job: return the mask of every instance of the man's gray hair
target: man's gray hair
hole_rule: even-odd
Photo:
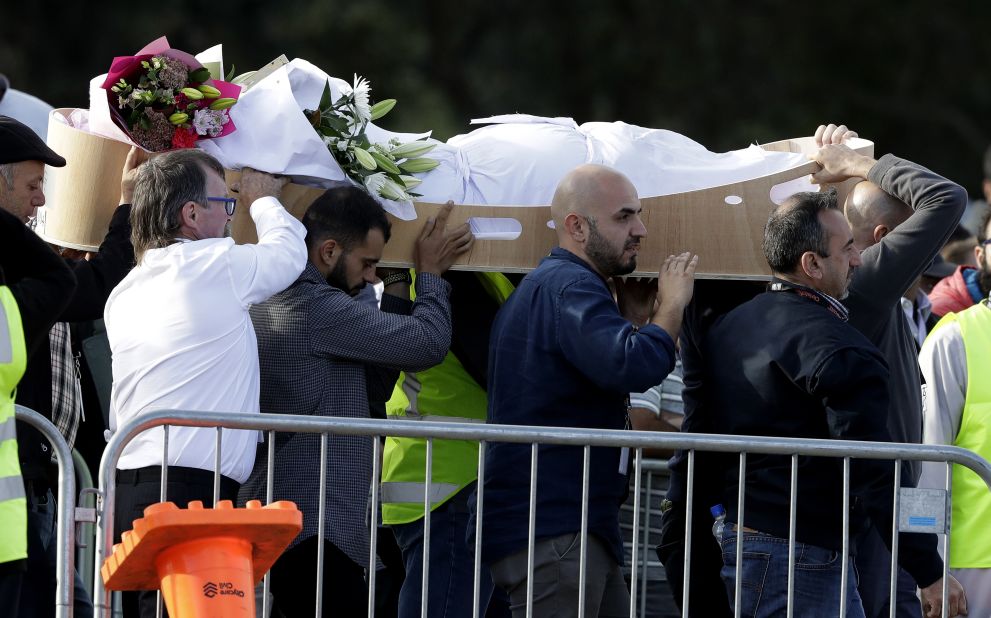
[[[151,159],[138,168],[131,213],[132,239],[136,262],[140,263],[145,251],[174,244],[181,228],[181,207],[188,202],[195,202],[207,207],[206,193],[207,169],[224,178],[224,168],[215,158],[199,149],[183,149],[166,153]]]
[[[2,180],[6,189],[13,190],[14,167],[17,163],[5,163],[0,165],[0,180]]]

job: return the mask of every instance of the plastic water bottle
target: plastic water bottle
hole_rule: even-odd
[[[716,504],[709,509],[714,519],[712,530],[713,535],[717,541],[721,544],[725,527],[726,511],[722,504]]]

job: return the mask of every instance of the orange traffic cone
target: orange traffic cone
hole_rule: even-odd
[[[105,586],[110,590],[148,590],[161,588],[170,618],[249,618],[255,615],[254,587],[302,528],[302,514],[292,502],[278,502],[264,507],[257,501],[250,501],[245,509],[235,509],[230,501],[221,501],[215,509],[204,509],[201,502],[193,501],[186,511],[169,502],[152,505],[145,509],[144,517],[134,521],[133,530],[122,534],[122,541],[105,561],[101,571]]]

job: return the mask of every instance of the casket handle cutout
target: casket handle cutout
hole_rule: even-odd
[[[522,233],[522,226],[521,222],[514,218],[470,217],[467,220],[471,231],[477,240],[516,240]]]
[[[739,205],[743,203],[743,198],[737,195],[729,195],[724,198],[724,202],[729,205]]]

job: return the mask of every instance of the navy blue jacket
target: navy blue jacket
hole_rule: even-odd
[[[492,330],[488,370],[488,423],[615,429],[626,428],[628,393],[643,391],[662,382],[675,365],[675,348],[671,336],[655,324],[638,328],[621,316],[605,281],[587,263],[564,249],[556,248],[523,281],[497,314]],[[527,547],[531,448],[524,444],[491,443],[486,454],[482,558],[487,565]],[[581,530],[582,447],[545,445],[539,447],[536,523],[536,538],[552,537]],[[590,466],[589,531],[606,542],[621,565],[623,552],[618,520],[619,505],[626,493],[626,469],[620,470],[620,448],[592,448]]]

